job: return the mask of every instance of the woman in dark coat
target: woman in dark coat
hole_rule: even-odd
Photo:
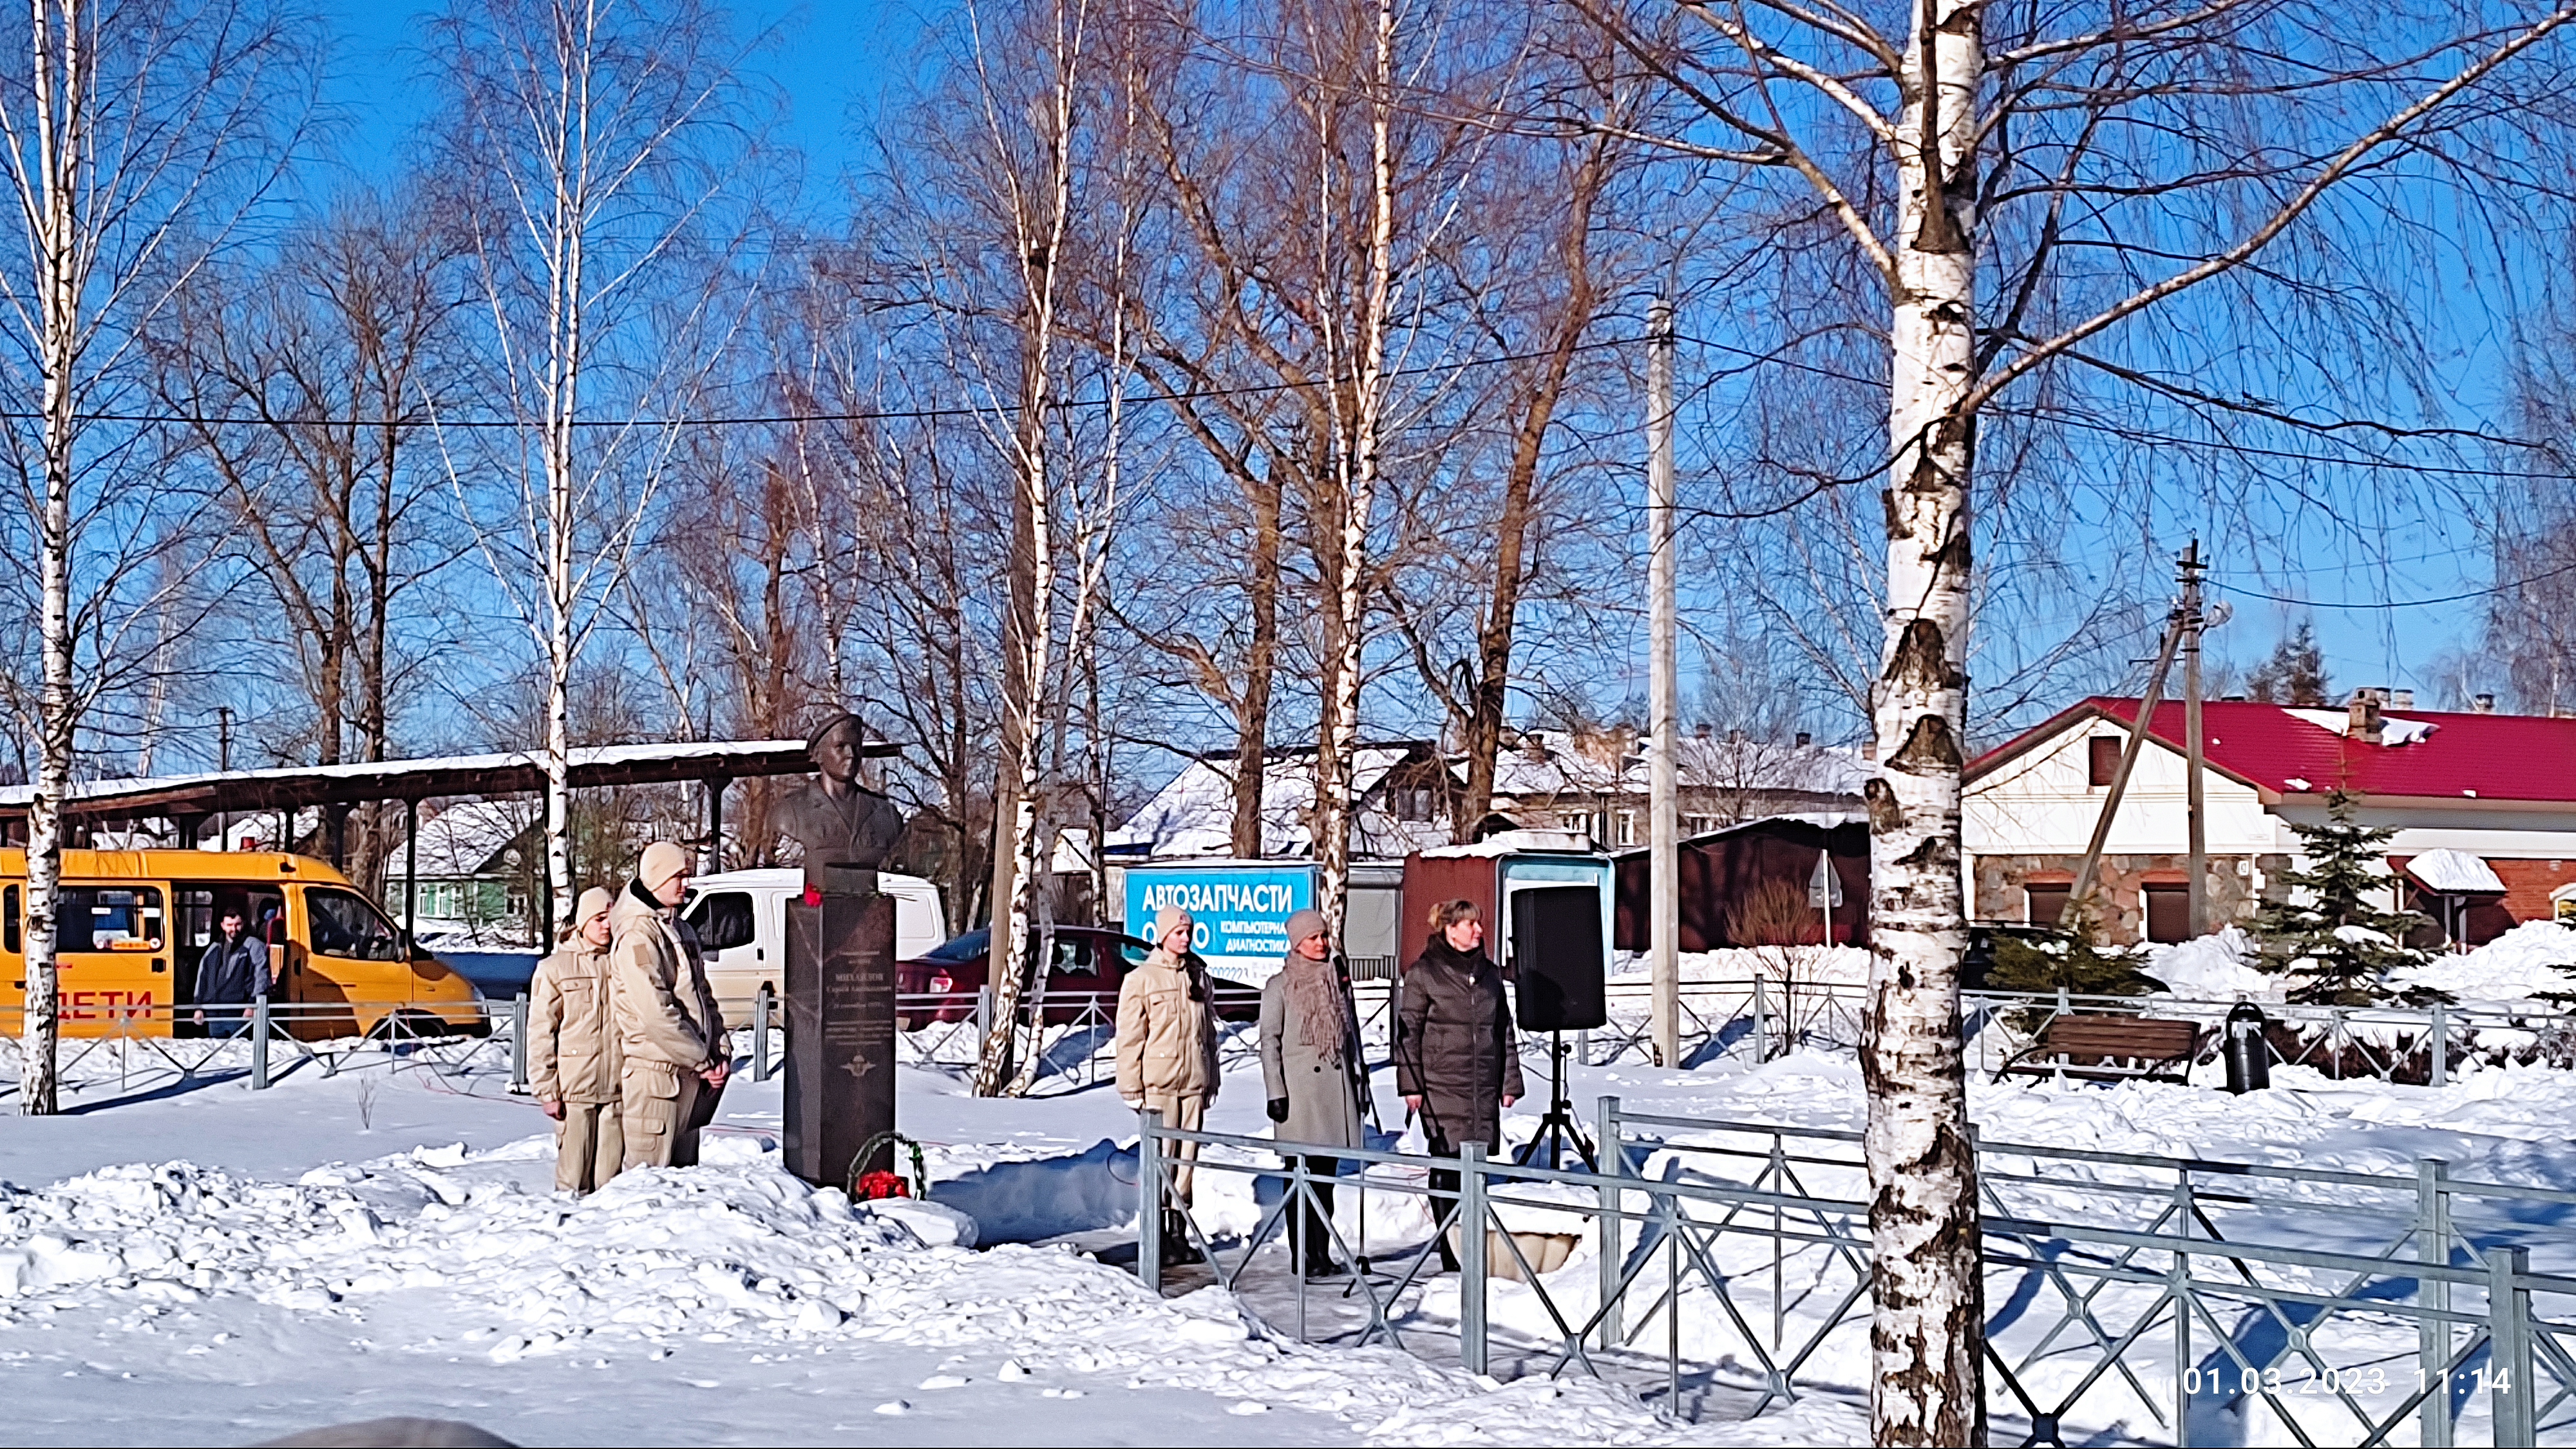
[[[1524,1084],[1501,972],[1483,950],[1484,927],[1474,903],[1457,899],[1434,908],[1427,947],[1404,971],[1394,1051],[1398,1088],[1409,1111],[1420,1117],[1431,1154],[1454,1157],[1465,1142],[1480,1142],[1490,1151],[1500,1150],[1500,1111],[1524,1094]],[[1444,1219],[1454,1208],[1459,1174],[1434,1170],[1430,1184]],[[1438,1240],[1443,1263],[1454,1269],[1454,1254],[1445,1232]]]

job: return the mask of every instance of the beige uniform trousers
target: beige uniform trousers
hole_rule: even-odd
[[[1178,1094],[1149,1092],[1141,1099],[1145,1108],[1160,1111],[1165,1127],[1192,1132],[1203,1130],[1207,1097],[1200,1094]],[[1195,1142],[1168,1143],[1171,1154],[1165,1165],[1170,1200],[1181,1207],[1188,1208],[1193,1202],[1194,1165],[1201,1145]]]
[[[618,1103],[564,1102],[556,1133],[558,1150],[555,1182],[557,1189],[585,1195],[605,1185],[622,1169],[624,1154],[621,1114]]]
[[[705,1123],[698,1106],[705,1084],[695,1073],[659,1063],[644,1062],[629,1058],[624,1067],[621,1100],[624,1168],[655,1166],[695,1166],[698,1161],[699,1128]]]

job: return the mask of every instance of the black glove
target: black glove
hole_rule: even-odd
[[[1289,1099],[1285,1097],[1276,1097],[1268,1100],[1266,1104],[1266,1114],[1274,1124],[1285,1122],[1289,1114]]]

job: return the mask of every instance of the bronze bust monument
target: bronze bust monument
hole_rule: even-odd
[[[804,846],[804,878],[808,891],[828,895],[872,896],[878,892],[877,874],[897,843],[905,824],[900,809],[885,795],[869,787],[862,778],[864,729],[858,717],[845,711],[826,718],[809,736],[808,749],[817,771],[802,790],[783,803],[781,828]]]

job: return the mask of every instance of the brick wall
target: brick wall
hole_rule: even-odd
[[[2133,944],[2145,939],[2145,885],[2188,883],[2188,856],[2177,854],[2104,855],[2093,900],[2101,940],[2106,944]],[[1973,915],[1976,919],[2018,922],[2026,918],[2026,885],[2070,883],[2082,857],[2075,855],[1979,855],[1975,861]],[[2213,924],[2250,919],[2257,905],[2252,857],[2211,855],[2206,861],[2206,886]]]

